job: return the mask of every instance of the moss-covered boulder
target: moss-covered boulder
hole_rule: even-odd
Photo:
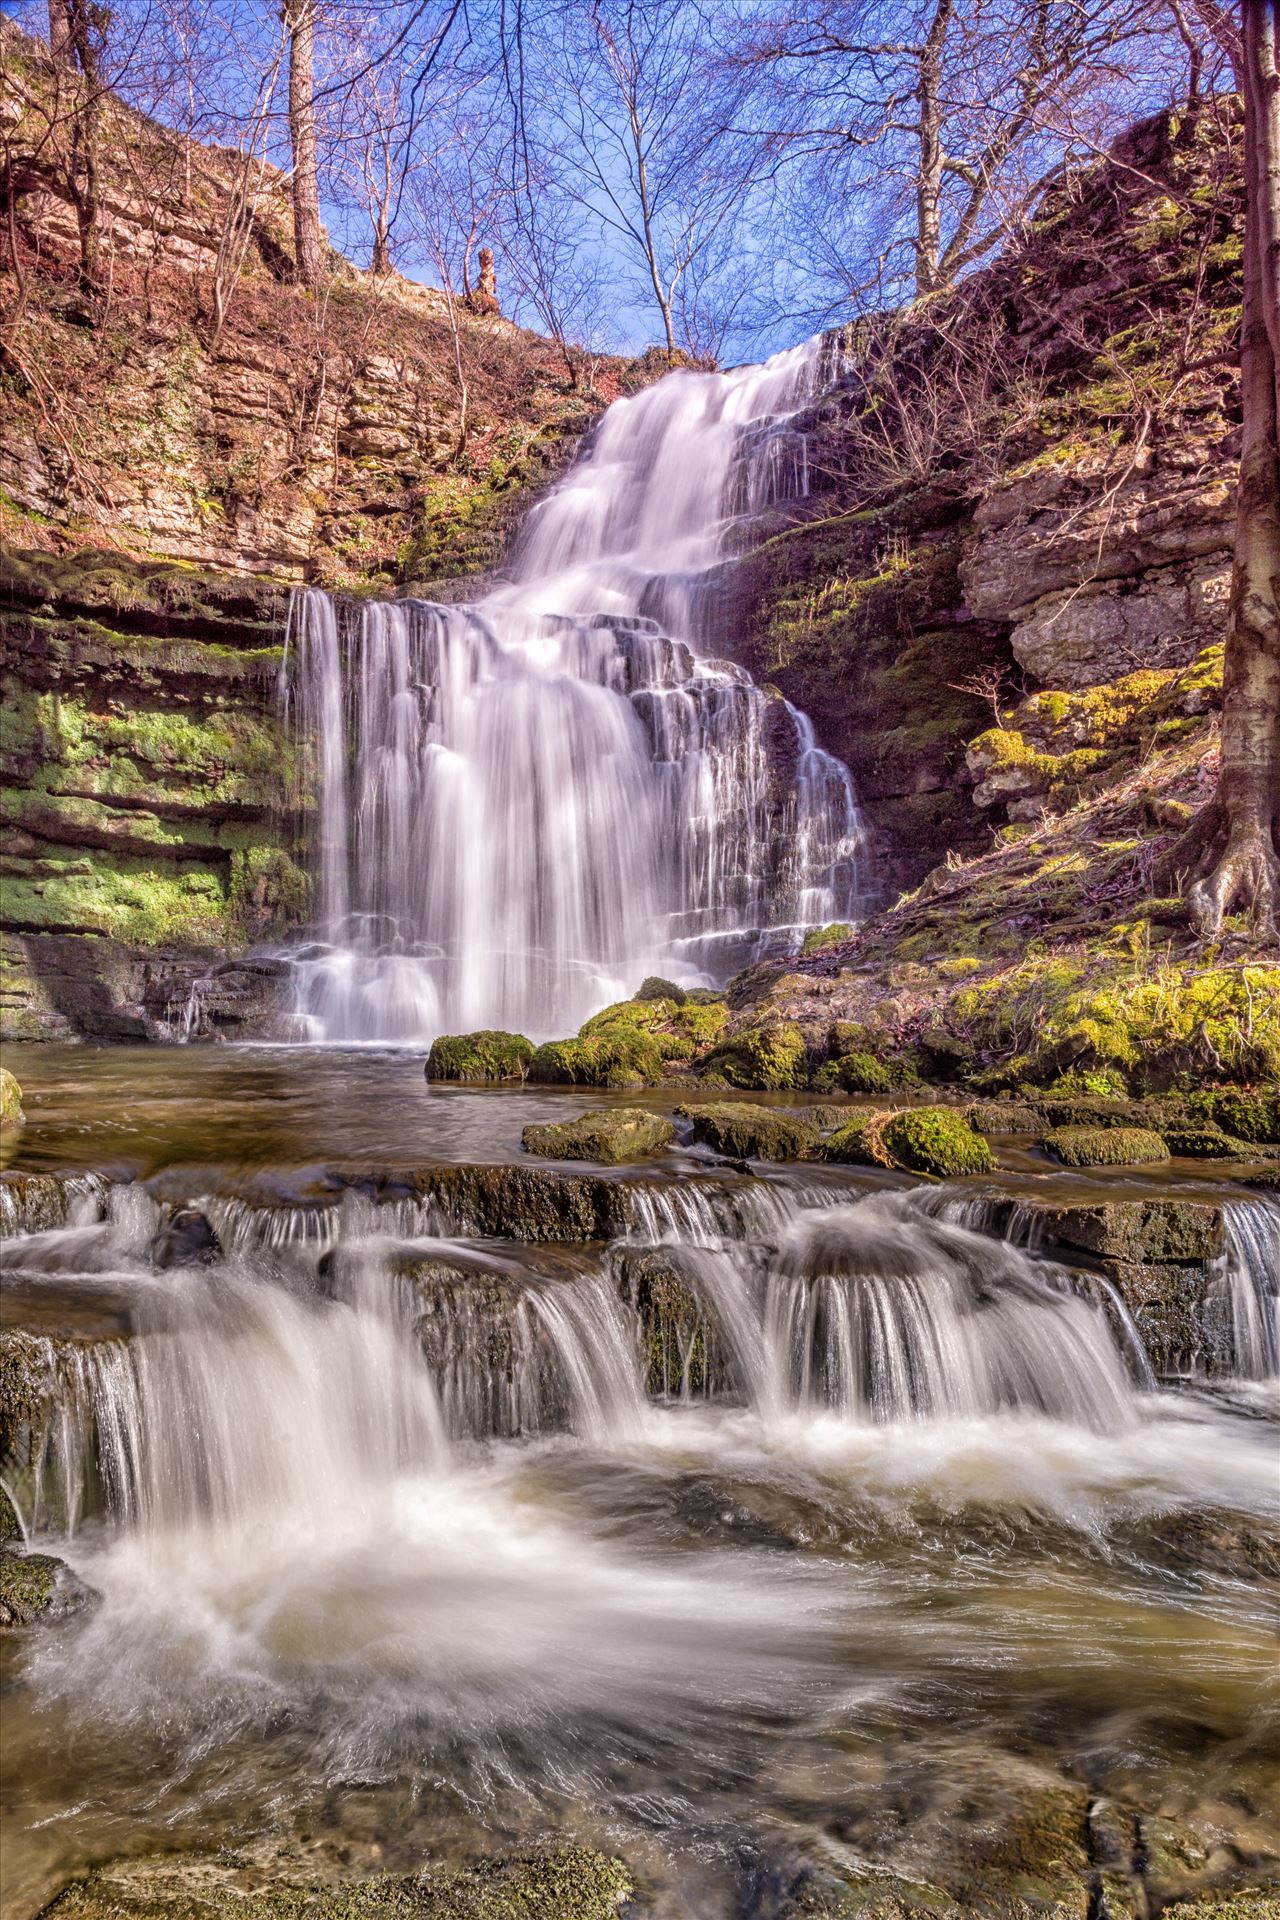
[[[713,1046],[722,1036],[730,1020],[726,1002],[716,997],[695,999],[678,989],[672,990],[679,998],[653,993],[611,1005],[589,1019],[579,1031],[579,1039],[606,1038],[623,1039],[638,1032],[651,1038],[663,1062],[685,1062]],[[671,984],[653,980],[644,983],[648,987]]]
[[[699,1066],[703,1075],[745,1090],[793,1090],[807,1087],[809,1080],[808,1054],[803,1030],[793,1022],[777,1021],[741,1028],[717,1045]]]
[[[59,1621],[81,1611],[98,1598],[62,1560],[49,1555],[25,1552],[7,1546],[0,1551],[0,1631]]]
[[[430,1868],[416,1875],[385,1874],[359,1880],[316,1882],[291,1877],[292,1861],[282,1872],[256,1859],[227,1851],[214,1856],[165,1856],[114,1863],[67,1887],[43,1912],[55,1920],[616,1920],[620,1906],[634,1891],[632,1877],[620,1862],[586,1848],[568,1847],[491,1860],[464,1869]]]
[[[1162,1134],[1172,1155],[1185,1158],[1228,1159],[1249,1158],[1256,1150],[1213,1125],[1166,1125]]]
[[[1225,1246],[1222,1207],[1212,1200],[1186,1199],[1117,1200],[1063,1207],[1027,1197],[1021,1203],[1023,1212],[1034,1220],[1041,1240],[1085,1251],[1125,1264],[1200,1264],[1220,1254]]]
[[[987,1141],[972,1129],[964,1112],[946,1106],[905,1109],[890,1116],[879,1129],[879,1136],[895,1167],[936,1177],[952,1177],[989,1172],[995,1164]]]
[[[589,1086],[625,1090],[660,1084],[663,1077],[663,1054],[655,1037],[643,1028],[619,1023],[575,1038],[544,1043],[534,1051],[528,1065],[527,1078],[533,1084]]]
[[[9,1069],[0,1066],[0,1128],[14,1127],[22,1124],[24,1117],[21,1102],[21,1090],[17,1079]]]
[[[827,1062],[814,1077],[814,1088],[823,1091],[841,1090],[853,1094],[875,1094],[889,1091],[894,1082],[892,1073],[872,1053],[854,1050]]]
[[[636,1160],[670,1147],[675,1138],[675,1127],[664,1116],[633,1107],[585,1113],[570,1121],[525,1126],[521,1141],[526,1152],[547,1158],[579,1160],[608,1164]]]
[[[1208,1090],[1193,1094],[1187,1102],[1191,1116],[1207,1121],[1234,1137],[1246,1143],[1280,1145],[1280,1089],[1262,1089],[1255,1092],[1228,1090]]]
[[[647,976],[633,997],[635,1001],[646,1002],[665,1000],[677,1006],[684,1004],[688,996],[687,991],[670,981],[658,976]]]
[[[427,1080],[494,1083],[523,1081],[535,1051],[533,1044],[522,1035],[501,1030],[478,1030],[467,1034],[440,1036],[432,1043],[425,1069]]]
[[[822,1157],[834,1163],[857,1165],[890,1167],[893,1163],[881,1137],[880,1128],[891,1116],[891,1112],[868,1109],[852,1111],[823,1142]]]
[[[816,1124],[804,1113],[728,1101],[684,1106],[677,1111],[692,1122],[693,1139],[731,1158],[788,1161],[807,1157],[817,1149],[820,1136]]]
[[[984,1135],[1021,1134],[1039,1134],[1043,1123],[1043,1115],[1037,1107],[1011,1100],[977,1102],[968,1108],[967,1117],[974,1130]]]
[[[1109,1127],[1069,1126],[1051,1129],[1044,1137],[1044,1147],[1064,1165],[1078,1168],[1156,1163],[1170,1159],[1170,1150],[1162,1136],[1151,1129],[1125,1126]]]
[[[836,922],[812,929],[805,935],[801,948],[802,954],[809,955],[852,938],[856,930],[850,923]]]

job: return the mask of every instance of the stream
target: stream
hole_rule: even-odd
[[[1010,1887],[1039,1900],[1052,1879],[1026,1835],[1060,1817],[1075,1838],[1105,1804],[1159,1832],[1255,1861],[1278,1852],[1274,1577],[1277,1562],[1276,1197],[1177,1165],[1146,1176],[1067,1174],[1010,1139],[998,1180],[931,1186],[867,1169],[724,1167],[691,1147],[609,1172],[521,1160],[521,1127],[581,1110],[582,1091],[430,1089],[418,1054],[281,1049],[11,1049],[30,1121],[4,1175],[4,1323],[48,1389],[9,1491],[33,1546],[60,1554],[101,1600],[72,1620],[4,1643],[5,1915],[33,1915],[72,1872],[121,1855],[276,1838],[333,1873],[472,1859],[559,1837],[617,1852],[643,1880],[650,1911],[672,1916],[782,1915],[795,1888],[868,1872],[890,1887]],[[1060,1205],[1133,1196],[1224,1203],[1233,1226],[1217,1280],[1235,1342],[1182,1378],[1159,1380],[1098,1272],[1060,1260],[1006,1214],[998,1236],[987,1188]],[[221,1244],[209,1264],[155,1266],[155,1236],[178,1205],[203,1209]],[[1073,1912],[1094,1912],[1086,1847]]]

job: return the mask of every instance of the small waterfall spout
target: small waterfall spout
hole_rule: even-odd
[[[807,485],[803,438],[792,422],[820,376],[817,344],[728,376],[680,372],[611,408],[570,473],[530,516],[509,583],[468,608],[410,601],[341,607],[314,589],[296,599],[284,686],[315,784],[316,945],[295,960],[296,1009],[312,1038],[421,1042],[444,1028],[507,1027],[542,1036],[566,1032],[655,969],[691,983],[721,978],[771,944],[786,946],[800,927],[857,912],[859,821],[848,771],[817,745],[809,719],[729,662],[701,657],[702,613],[735,527]]]
[[[1222,1210],[1226,1245],[1210,1272],[1207,1304],[1211,1333],[1217,1341],[1229,1371],[1244,1381],[1280,1381],[1280,1201],[1262,1195],[1247,1202],[1228,1202]]]

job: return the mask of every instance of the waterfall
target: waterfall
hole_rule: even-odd
[[[1228,1202],[1223,1209],[1225,1249],[1211,1264],[1207,1304],[1212,1333],[1222,1349],[1234,1376],[1245,1381],[1275,1381],[1280,1378],[1280,1202],[1262,1195],[1245,1202]]]
[[[703,657],[708,605],[744,521],[807,488],[805,441],[793,422],[825,372],[817,342],[728,376],[681,371],[610,407],[565,479],[532,511],[513,557],[513,578],[470,607],[406,601],[339,605],[317,589],[296,597],[283,686],[315,788],[316,943],[295,958],[296,1007],[305,1033],[320,1040],[425,1041],[441,1030],[496,1026],[559,1036],[657,970],[690,984],[720,981],[759,952],[793,943],[800,928],[857,912],[859,820],[847,770],[817,746],[809,719],[731,662]]]

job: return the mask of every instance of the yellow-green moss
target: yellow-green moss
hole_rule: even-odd
[[[894,1164],[904,1169],[941,1177],[988,1172],[995,1164],[987,1141],[973,1130],[963,1112],[949,1107],[904,1109],[890,1116],[879,1129],[881,1142]]]
[[[804,1088],[808,1083],[808,1062],[804,1034],[797,1024],[786,1022],[776,1022],[740,1029],[712,1051],[701,1064],[701,1071],[709,1077],[718,1077],[731,1086],[756,1090],[782,1090]]]
[[[1169,1148],[1161,1135],[1149,1129],[1123,1126],[1109,1127],[1072,1126],[1052,1129],[1044,1137],[1045,1148],[1065,1165],[1073,1167],[1095,1167],[1154,1163],[1169,1160]]]

